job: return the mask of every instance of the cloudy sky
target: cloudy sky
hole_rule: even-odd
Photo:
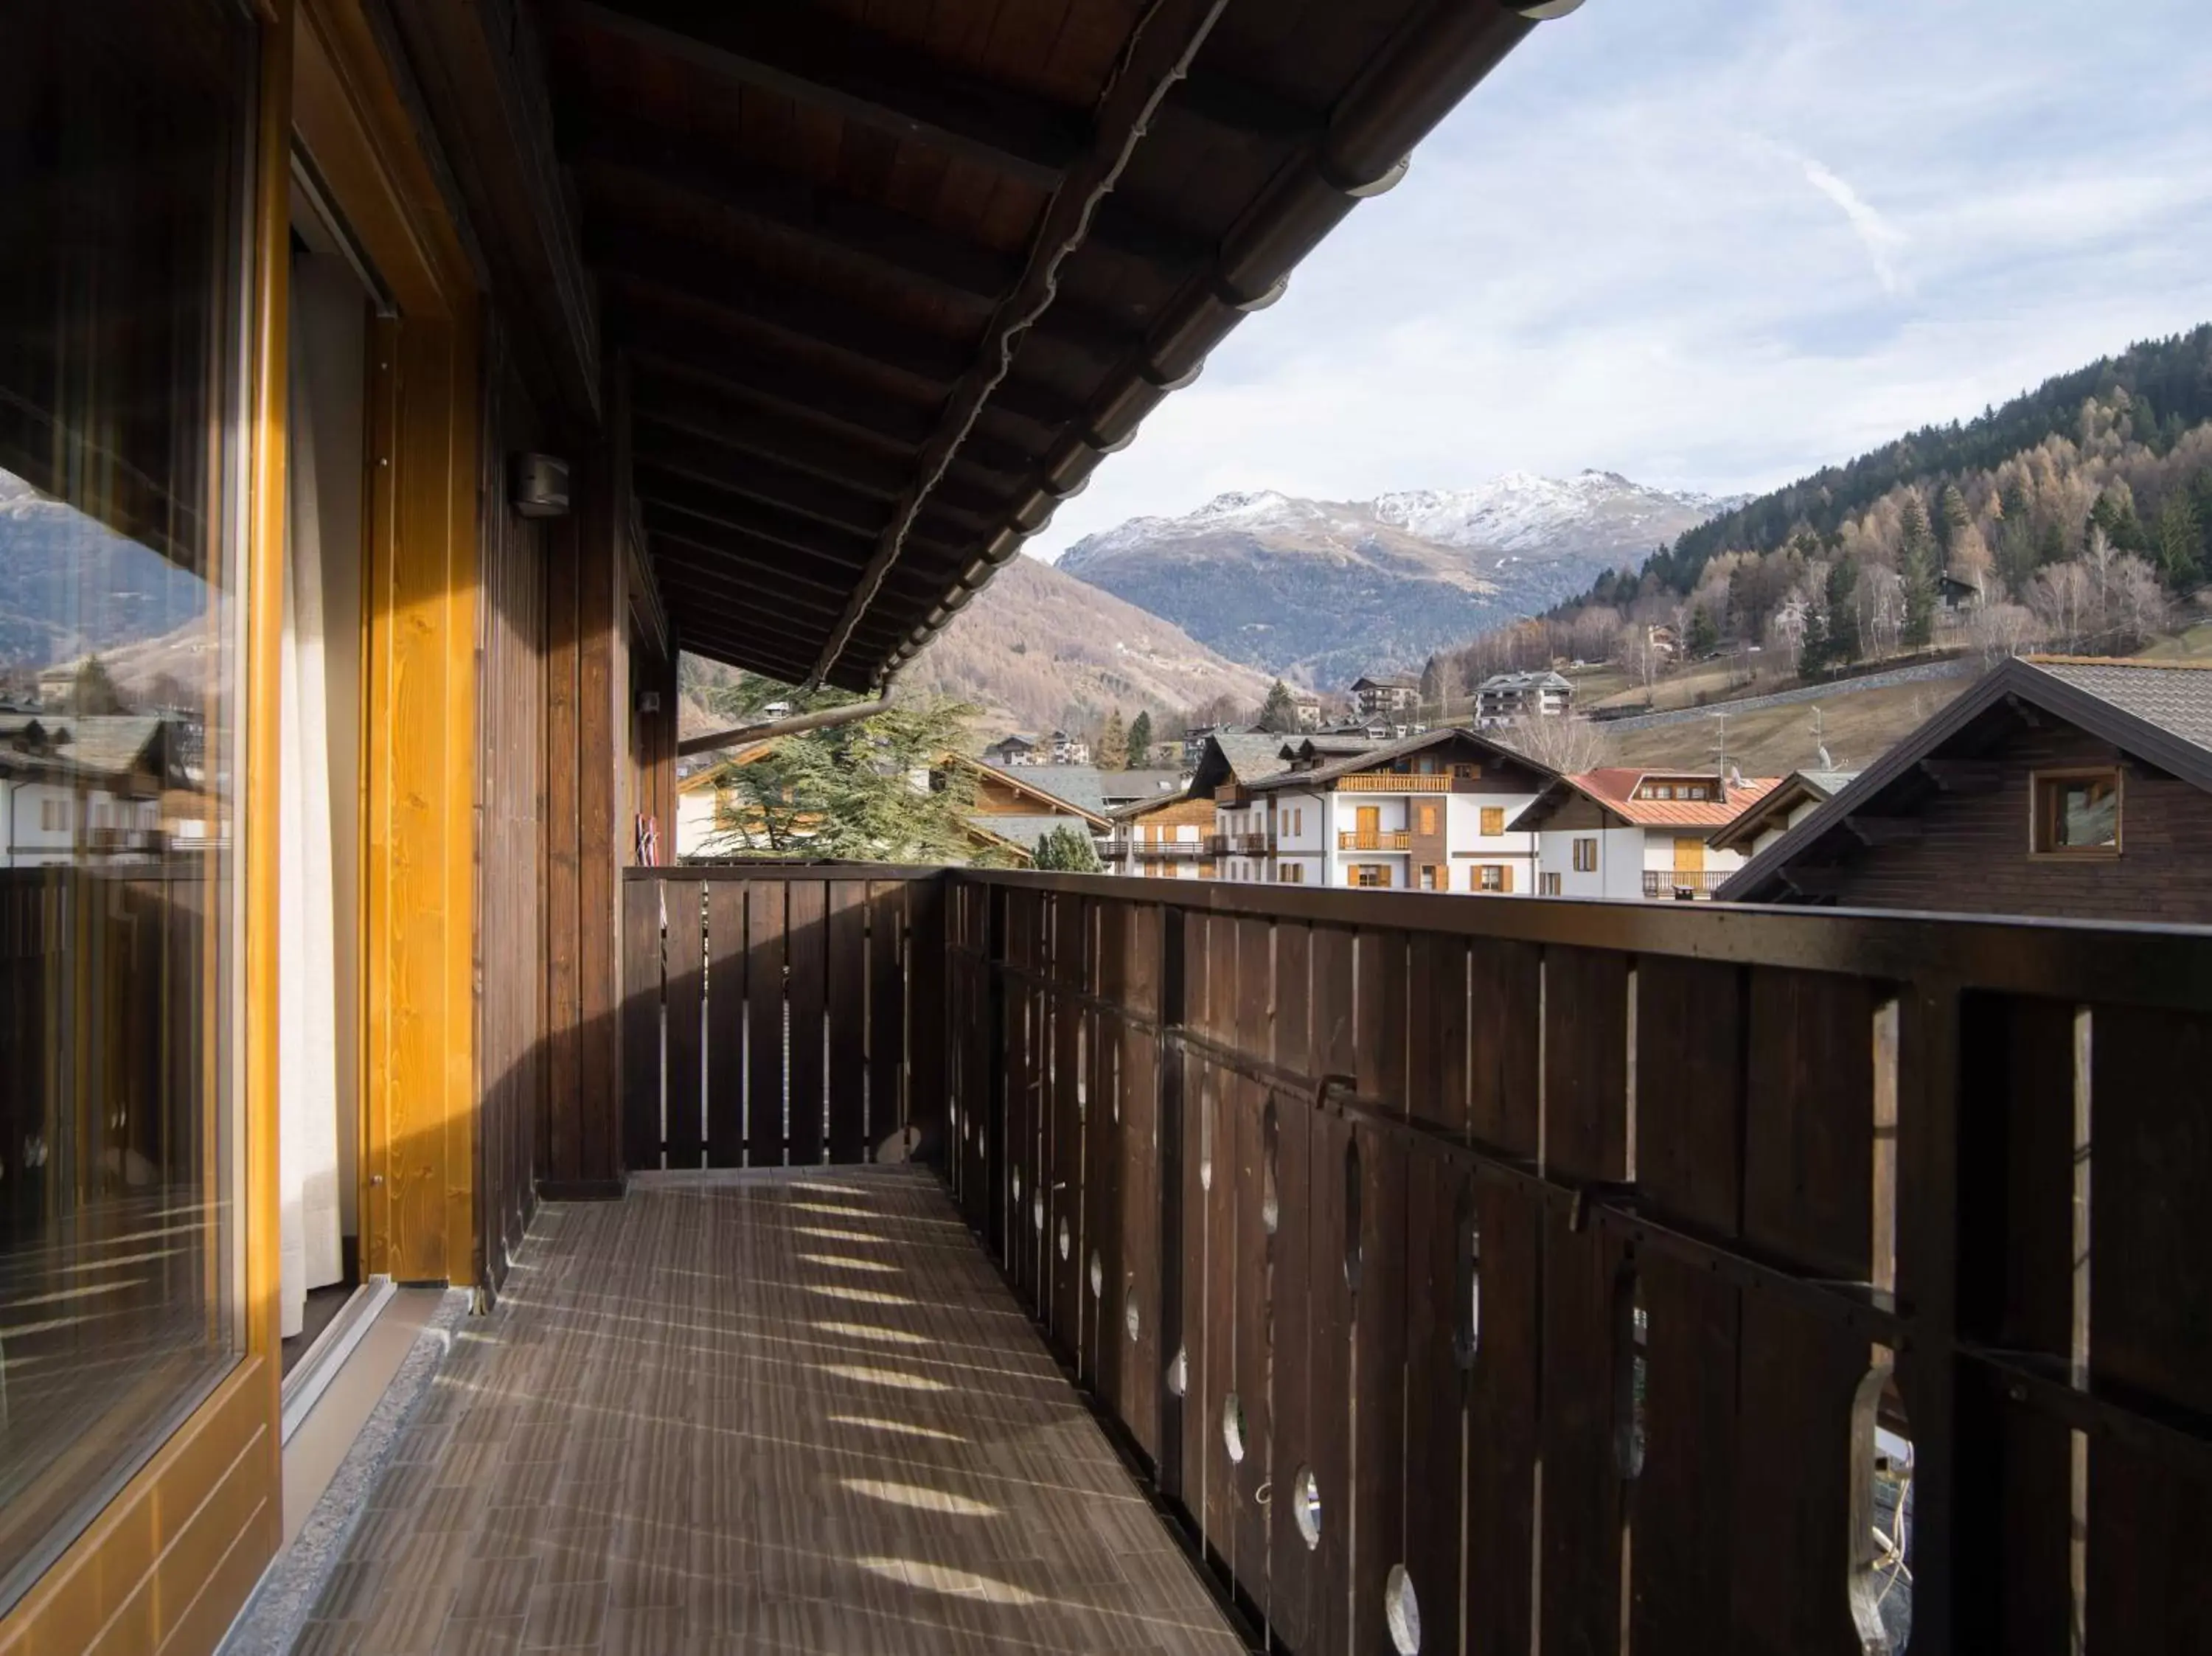
[[[1558,475],[1596,466],[1657,484],[1724,492],[1768,488],[1927,422],[1960,417],[2134,340],[2212,320],[2212,27],[2197,0],[1589,0],[1579,12],[1543,27],[1432,136],[1395,191],[1363,205],[1293,277],[1288,298],[1232,335],[1197,385],[1169,400],[1030,548],[1051,558],[1081,536],[1140,513],[1179,513],[1232,488],[1360,499],[1389,488],[1462,487],[1516,468]]]

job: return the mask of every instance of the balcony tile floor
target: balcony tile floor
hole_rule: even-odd
[[[295,1650],[345,1656],[453,1656],[539,1650],[615,1656],[731,1656],[751,1652],[1154,1652],[1227,1656],[1244,1649],[927,1171],[874,1168],[736,1175],[637,1188],[622,1203],[545,1206],[494,1314],[471,1321],[407,1429]]]

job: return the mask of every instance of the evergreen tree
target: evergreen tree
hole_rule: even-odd
[[[1120,710],[1116,708],[1110,715],[1094,749],[1094,761],[1098,769],[1112,771],[1126,769],[1129,763],[1129,744]]]
[[[2160,513],[2152,533],[2156,565],[2162,581],[2178,593],[2192,591],[2200,575],[2203,535],[2191,495],[2178,492],[2169,498]]]
[[[72,688],[72,711],[80,715],[109,715],[124,713],[127,709],[121,692],[101,659],[95,654],[88,656],[78,670]]]
[[[1942,551],[1948,556],[1958,535],[1972,520],[1965,497],[1955,483],[1946,482],[1940,494],[1935,528]]]
[[[1425,663],[1420,679],[1419,693],[1423,723],[1441,724],[1447,715],[1448,676],[1441,656],[1431,655]]]
[[[1900,557],[1900,573],[1904,585],[1905,613],[1900,641],[1907,646],[1924,646],[1932,640],[1934,615],[1939,597],[1936,547],[1926,514],[1917,492],[1907,492],[1902,513],[1903,544]]]
[[[1858,659],[1862,648],[1856,593],[1858,569],[1850,562],[1840,558],[1830,567],[1825,586],[1827,655],[1830,661],[1837,664],[1848,664]]]
[[[1154,737],[1152,719],[1148,710],[1141,710],[1128,726],[1127,739],[1127,762],[1131,768],[1144,768],[1151,766],[1153,757]]]
[[[1103,870],[1091,836],[1079,826],[1067,825],[1056,828],[1038,838],[1034,847],[1032,865],[1036,870],[1094,873]]]
[[[728,766],[717,792],[716,831],[706,848],[712,855],[791,857],[929,864],[968,862],[975,846],[968,816],[974,808],[975,777],[967,767],[942,766],[946,753],[968,750],[973,707],[938,700],[900,705],[855,724],[785,737],[750,764]],[[714,695],[714,711],[726,716],[748,717],[769,701],[787,701],[795,713],[819,711],[858,699],[841,691],[809,695],[750,676]]]
[[[1709,656],[1718,646],[1719,634],[1710,610],[1701,604],[1692,610],[1688,622],[1687,648],[1690,657],[1694,659]]]
[[[1262,707],[1258,723],[1263,731],[1279,734],[1293,733],[1297,728],[1297,709],[1291,692],[1284,682],[1278,678],[1272,685]]]

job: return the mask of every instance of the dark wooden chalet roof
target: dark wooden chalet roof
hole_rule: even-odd
[[[1715,894],[1722,900],[1771,902],[1820,901],[1820,871],[1858,854],[1881,824],[1917,813],[1939,792],[1992,781],[2000,760],[1993,757],[2038,710],[2110,743],[2118,752],[2212,793],[2212,666],[2191,663],[2053,657],[2011,658],[2000,664],[1864,770],[1790,832],[1735,872]]]
[[[668,616],[684,647],[783,678],[866,688],[896,672],[1203,361],[1241,317],[1273,301],[1290,269],[1364,197],[1390,185],[1411,149],[1534,25],[1570,0],[937,0],[927,6],[885,0],[547,0],[544,15],[555,136],[617,388],[632,415],[635,505]]]

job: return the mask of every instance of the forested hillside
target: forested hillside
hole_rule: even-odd
[[[1560,654],[1615,658],[1646,683],[1689,661],[1731,652],[1766,676],[1838,666],[1940,644],[1974,644],[1993,653],[2033,647],[2123,653],[2195,610],[2196,597],[2212,574],[2212,325],[2125,352],[2059,379],[1967,424],[1929,428],[1734,509],[1686,531],[1637,569],[1601,577],[1585,599],[1513,631],[1478,640],[1458,662],[1465,676]]]

